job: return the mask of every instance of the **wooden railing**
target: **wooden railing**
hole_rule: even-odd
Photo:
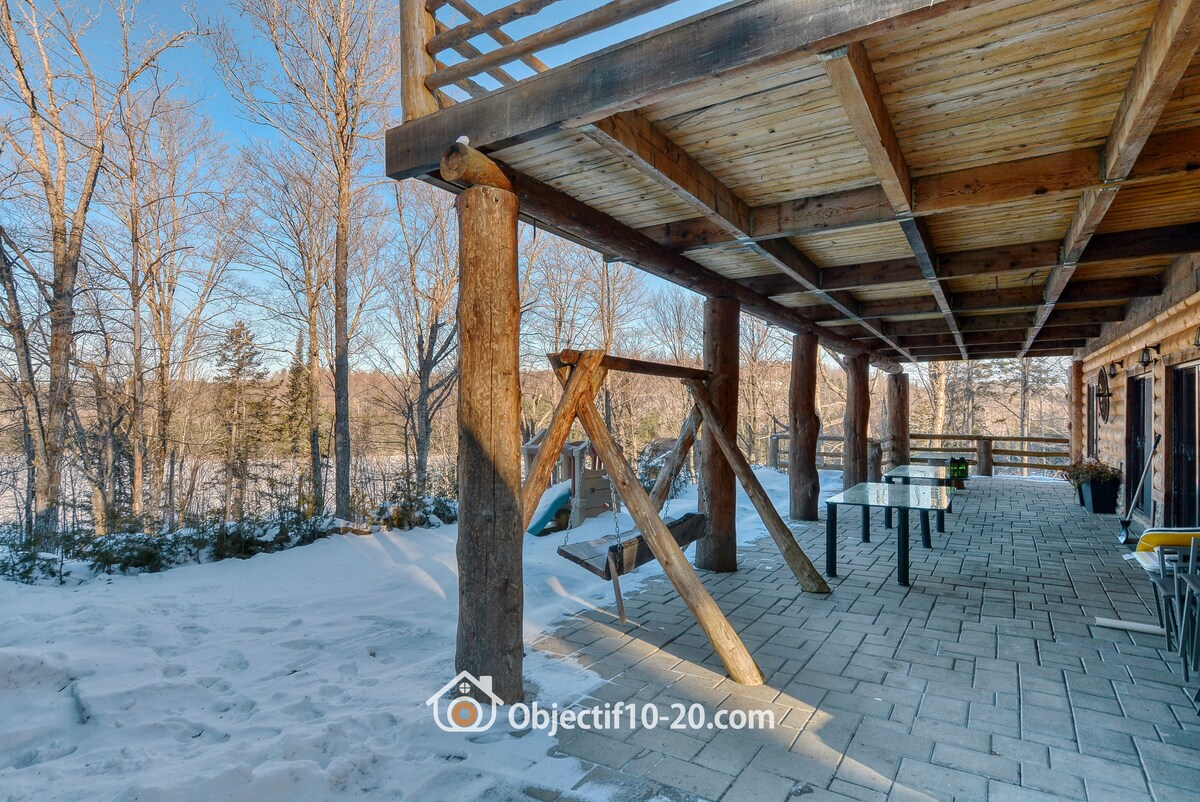
[[[818,469],[843,470],[844,438],[840,436],[819,436],[818,440],[817,465]],[[868,473],[872,480],[879,480],[890,452],[885,442],[877,439],[869,439],[868,444]],[[771,435],[768,450],[768,464],[777,469],[786,470],[788,465],[788,442],[790,435],[786,433],[776,433]]]
[[[486,13],[475,8],[469,0],[402,0],[402,2],[423,5],[422,11],[428,14],[433,32],[423,48],[433,62],[433,69],[423,76],[424,87],[433,92],[453,85],[473,97],[490,91],[474,80],[484,74],[504,86],[518,81],[505,68],[519,62],[535,72],[546,71],[547,66],[536,54],[669,5],[678,0],[613,0],[515,40],[501,27],[536,14],[561,0],[520,0]],[[478,48],[479,37],[486,37],[495,47]]]
[[[1007,436],[912,433],[910,461],[915,464],[926,464],[956,457],[965,458],[977,475],[992,476],[996,469],[1030,470],[1057,473],[1069,462],[1068,439],[1063,437]],[[839,436],[820,436],[818,440],[817,468],[838,470],[842,468],[843,439]],[[769,464],[782,470],[787,468],[789,432],[772,434],[769,452]],[[893,465],[889,440],[870,440],[879,447],[878,463],[889,467]],[[1045,446],[1036,448],[1021,446]]]

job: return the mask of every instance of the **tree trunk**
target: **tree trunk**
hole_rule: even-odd
[[[945,366],[939,362],[930,362],[928,370],[931,396],[932,418],[932,425],[933,433],[940,434],[944,433],[947,404],[947,382],[948,378]]]
[[[49,373],[41,464],[38,468],[35,494],[38,511],[34,527],[35,542],[41,543],[58,532],[59,525],[59,507],[61,499],[62,464],[65,451],[68,418],[71,400],[70,358],[73,340],[75,278],[78,265],[78,249],[55,261],[55,277],[49,315],[50,332]],[[60,252],[60,230],[54,232],[56,252]],[[64,241],[61,250],[68,250]]]
[[[816,411],[818,340],[814,333],[794,334],[790,390],[789,486],[790,492],[790,517],[797,520],[817,521],[819,510],[820,480],[816,462],[820,429],[820,421]]]
[[[868,461],[867,446],[870,406],[869,367],[869,354],[860,354],[846,359],[847,397],[844,420],[843,475],[844,488],[848,488],[868,480]]]
[[[340,169],[338,179],[337,214],[335,237],[334,283],[335,341],[334,378],[335,405],[334,428],[335,477],[335,512],[338,517],[349,521],[352,516],[350,477],[351,454],[350,431],[350,388],[347,270],[348,272],[352,192],[349,169]]]
[[[415,429],[415,466],[414,475],[416,490],[419,496],[424,496],[427,490],[429,456],[433,422],[429,407],[429,398],[430,392],[429,377],[423,368],[422,375],[418,377],[419,382],[418,395],[416,400]]]
[[[460,284],[458,318],[460,322],[459,443],[459,533],[457,553],[460,580],[456,670],[492,676],[494,692],[507,704],[523,701],[523,583],[519,361],[520,306],[517,255],[517,197],[508,191],[477,185],[458,196]]]
[[[311,515],[321,515],[325,513],[324,482],[324,469],[322,455],[320,433],[320,359],[318,318],[314,309],[310,311],[309,321],[308,398],[308,412],[310,467],[312,486],[312,502]]]
[[[721,572],[737,571],[736,538],[736,478],[719,446],[705,431],[702,441],[702,478],[706,519],[706,535],[696,544],[696,567]],[[740,305],[736,300],[725,298],[706,299],[704,313],[704,367],[713,374],[709,382],[709,392],[725,432],[737,432],[739,387],[740,325]]]

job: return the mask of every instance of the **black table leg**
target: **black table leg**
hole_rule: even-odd
[[[893,524],[892,517],[892,511],[891,507],[885,507],[884,523],[886,528],[892,528]],[[893,477],[883,476],[885,484],[893,484]]]
[[[861,508],[863,513],[861,524],[861,532],[862,542],[866,543],[870,543],[870,506],[865,505]]]
[[[827,502],[826,565],[826,574],[830,577],[836,577],[837,555],[837,505]]]
[[[897,512],[898,520],[897,543],[897,583],[903,586],[909,586],[909,510],[901,507]]]
[[[945,510],[937,510],[937,531],[940,535],[945,533]]]
[[[923,547],[928,548],[932,547],[930,528],[930,519],[928,510],[920,510],[920,519],[922,542]]]

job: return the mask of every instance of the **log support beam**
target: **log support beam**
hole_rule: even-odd
[[[793,520],[818,521],[820,484],[817,462],[818,439],[821,425],[816,409],[819,350],[817,338],[810,334],[794,335],[789,398],[789,424],[790,428],[788,462],[790,507],[789,514]]]
[[[847,384],[847,393],[844,420],[844,434],[843,481],[845,489],[868,480],[868,437],[870,406],[869,361],[856,357],[845,360]]]
[[[910,416],[909,378],[906,373],[888,375],[887,392],[887,410],[888,432],[891,449],[891,465],[896,466],[909,464],[911,459]]]
[[[718,444],[705,432],[701,442],[702,448],[701,491],[706,519],[706,535],[697,543],[696,564],[700,568],[721,572],[737,571],[736,538],[736,490],[734,473]],[[711,298],[706,300],[704,311],[704,367],[710,373],[709,390],[712,405],[725,431],[736,433],[739,387],[740,308],[737,301],[727,298]]]
[[[520,308],[517,251],[518,199],[511,191],[479,184],[464,191],[456,201],[459,226],[459,277],[460,366],[458,416],[459,535],[457,557],[460,578],[456,670],[492,676],[494,692],[509,705],[523,700],[523,549],[524,517],[522,513],[519,365]]]
[[[1082,361],[1073,359],[1069,370],[1068,393],[1069,419],[1069,452],[1071,461],[1083,459],[1085,430],[1084,419],[1084,399],[1085,395],[1083,378]]]

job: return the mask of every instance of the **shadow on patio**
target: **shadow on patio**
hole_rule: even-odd
[[[1191,800],[1200,782],[1200,720],[1188,697],[1174,656],[1162,650],[1162,638],[1093,627],[1095,616],[1153,622],[1153,601],[1142,571],[1123,560],[1113,517],[1091,516],[1074,504],[1066,483],[976,477],[955,499],[955,511],[929,551],[914,538],[911,588],[895,583],[895,540],[875,512],[872,544],[861,544],[856,513],[840,520],[839,576],[829,597],[802,594],[768,537],[743,546],[739,573],[701,575],[767,675],[767,685],[749,689],[727,680],[705,637],[665,577],[625,600],[633,625],[624,628],[604,611],[583,613],[535,647],[570,654],[607,680],[581,706],[653,701],[671,718],[671,703],[702,703],[709,709],[770,709],[776,714],[774,730],[732,732],[628,728],[617,731],[564,734],[559,749],[596,765],[580,786],[615,786],[618,800],[670,799],[781,800],[802,795],[804,799]],[[824,522],[795,525],[799,542],[816,563],[824,552]]]

